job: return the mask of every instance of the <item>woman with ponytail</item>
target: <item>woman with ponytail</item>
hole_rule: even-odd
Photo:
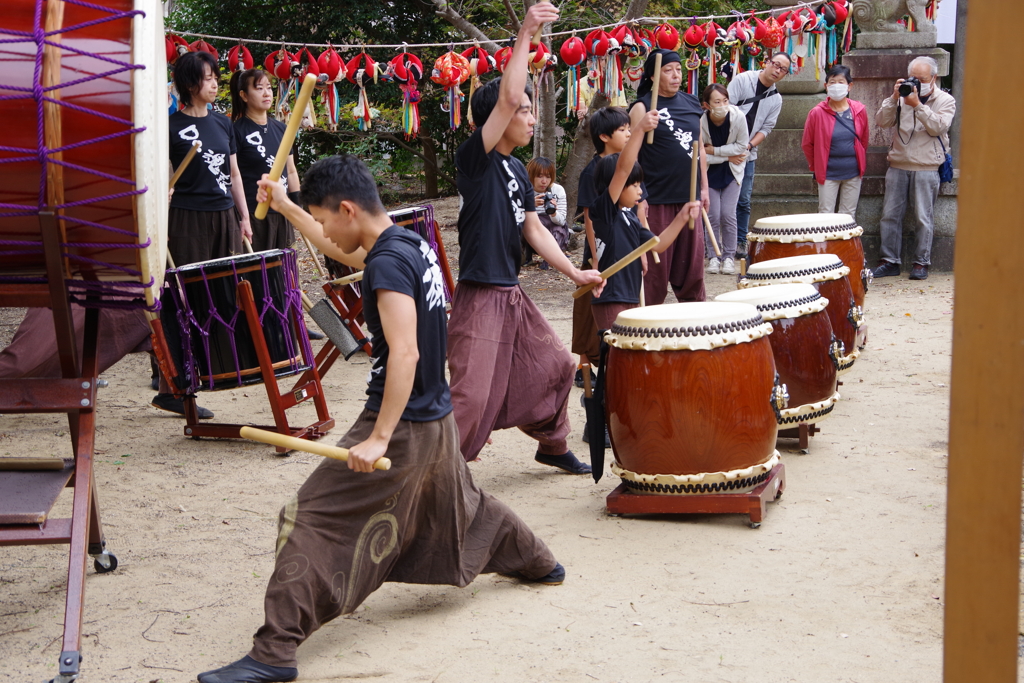
[[[285,124],[268,115],[273,106],[274,93],[268,75],[260,68],[234,72],[230,81],[232,108],[231,114],[237,151],[237,162],[241,176],[252,232],[252,246],[255,251],[288,248],[294,241],[293,226],[279,213],[270,208],[265,219],[255,218],[257,183],[272,167],[277,150],[286,128]],[[287,177],[282,177],[282,182],[296,202],[299,189],[299,178],[292,155],[287,160]]]

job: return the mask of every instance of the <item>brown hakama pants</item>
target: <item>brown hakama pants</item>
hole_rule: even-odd
[[[168,250],[176,267],[243,253],[241,232],[235,207],[222,211],[194,211],[171,206],[168,217]]]
[[[538,452],[552,456],[567,453],[566,438],[570,430],[567,407],[575,369],[572,356],[536,306],[519,285],[507,287],[461,282],[456,288],[448,329],[448,356],[452,402],[461,440],[461,453],[468,462],[475,459],[493,430],[516,427],[539,442]]]
[[[676,239],[660,256],[660,265],[648,256],[648,270],[644,278],[646,305],[664,304],[667,294],[667,288],[670,283],[678,302],[706,301],[704,277],[704,233],[699,221],[694,230],[684,227]],[[648,219],[650,230],[656,235],[661,235],[685,204],[668,204],[664,205],[648,204]]]
[[[52,309],[46,308],[29,308],[9,345],[0,352],[0,377],[8,378],[31,377],[49,377],[58,378],[62,376],[58,354]],[[143,311],[139,309],[100,309],[99,318],[97,353],[98,372],[102,373],[129,353],[150,350],[150,328]],[[79,359],[83,352],[86,308],[72,304],[71,308]]]
[[[620,302],[604,303],[599,303],[599,299],[592,304],[593,317],[595,321],[595,327],[600,330],[610,330],[617,317],[621,312],[639,307],[639,303],[624,303]]]
[[[592,303],[592,293],[588,292],[573,300],[571,352],[587,358],[594,367],[599,367],[600,351],[600,341],[598,335],[598,329],[591,309]]]
[[[251,243],[254,251],[261,251],[290,248],[294,242],[295,238],[293,227],[282,214],[271,211],[267,215],[265,219],[257,219],[254,214],[250,214],[250,224],[253,234]]]
[[[296,667],[295,649],[325,622],[351,612],[385,581],[466,586],[480,573],[517,571],[529,579],[543,577],[558,564],[548,548],[510,508],[475,486],[468,468],[458,452],[458,435],[453,414],[432,422],[399,421],[386,454],[393,461],[390,471],[352,472],[344,462],[325,459],[280,512],[276,564],[265,595],[265,624],[256,632],[251,657],[268,665]],[[371,435],[378,414],[365,409],[338,445],[350,448]]]

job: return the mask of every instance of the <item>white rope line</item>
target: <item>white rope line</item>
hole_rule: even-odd
[[[480,40],[454,41],[434,43],[410,44],[406,43],[394,44],[355,44],[309,43],[248,39],[191,32],[172,30],[168,32],[178,35],[205,39],[220,40],[244,44],[257,44],[288,47],[288,46],[322,48],[332,47],[339,50],[398,49],[403,50],[417,48],[468,46],[479,45]],[[612,28],[625,24],[641,23],[654,25],[670,21],[689,21],[695,19],[700,23],[718,19],[739,19],[752,15],[778,14],[787,11],[813,7],[823,4],[829,0],[811,0],[807,2],[800,2],[792,6],[752,12],[737,12],[726,15],[714,15],[702,17],[646,17],[629,21],[622,21],[579,29],[545,33],[545,37],[555,37],[589,33],[594,30]],[[489,40],[500,45],[510,38],[497,38]]]

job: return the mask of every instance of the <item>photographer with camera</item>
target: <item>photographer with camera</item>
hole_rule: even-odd
[[[956,111],[956,100],[938,87],[938,64],[933,58],[921,56],[911,61],[908,70],[909,78],[897,80],[892,96],[884,100],[876,115],[876,123],[883,128],[895,128],[888,156],[889,168],[886,174],[883,214],[880,224],[881,239],[880,262],[873,272],[874,277],[896,276],[900,273],[903,219],[909,202],[913,200],[917,224],[915,249],[910,280],[927,280],[933,234],[933,211],[940,184],[940,168],[945,162],[949,145],[948,132]]]
[[[558,245],[563,251],[567,248],[569,240],[569,231],[566,225],[566,193],[562,186],[554,182],[556,171],[554,163],[545,157],[536,157],[527,164],[527,172],[534,189],[538,217],[542,225],[551,233]],[[532,260],[533,253],[526,244],[524,251],[524,265]],[[546,271],[549,267],[547,261],[541,261],[540,268]]]

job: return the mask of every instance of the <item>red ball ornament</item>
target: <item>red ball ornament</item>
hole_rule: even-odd
[[[559,51],[562,61],[568,66],[576,66],[584,62],[586,58],[586,49],[582,40],[576,36],[572,36],[562,44]]]
[[[423,66],[421,60],[414,55],[407,53],[401,53],[395,57],[390,61],[391,69],[395,79],[400,83],[416,82],[422,79],[423,75]]]
[[[667,23],[658,26],[654,31],[654,36],[657,47],[667,50],[675,50],[679,45],[679,34],[676,28]]]
[[[494,54],[494,57],[498,70],[503,73],[506,66],[511,57],[513,49],[510,45],[505,47],[501,48]]]
[[[691,48],[697,48],[703,43],[704,37],[704,31],[698,24],[691,24],[684,33],[683,39],[686,45]]]
[[[297,59],[290,53],[286,50],[281,49],[273,52],[265,59],[264,64],[265,70],[280,79],[287,79],[291,78],[291,68],[293,64]]]
[[[219,60],[219,53],[212,45],[201,39],[199,39],[191,44],[192,51],[199,51],[206,52],[214,56],[215,59]]]
[[[603,30],[597,29],[588,34],[585,43],[588,53],[592,56],[602,57],[606,56],[611,46],[611,36]]]
[[[375,61],[366,52],[361,52],[352,58],[348,63],[346,67],[346,77],[348,81],[358,86],[363,87],[375,82],[377,73],[377,66]]]
[[[462,56],[466,58],[470,66],[471,72],[475,72],[475,76],[480,76],[485,74],[496,68],[496,64],[494,58],[484,49],[480,47],[473,47],[461,52]]]
[[[253,58],[249,50],[244,46],[240,44],[235,46],[229,50],[228,58],[229,72],[252,69],[254,63]]]
[[[320,73],[324,74],[328,77],[328,82],[334,82],[338,81],[344,70],[345,64],[333,47],[329,47],[318,57],[317,62]]]

